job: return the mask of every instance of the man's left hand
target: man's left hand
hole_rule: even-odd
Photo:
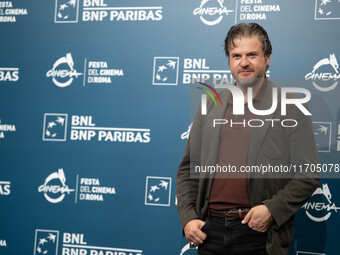
[[[273,218],[271,214],[266,205],[259,205],[254,207],[250,210],[242,221],[242,225],[248,223],[248,226],[254,230],[261,232],[263,232],[267,231],[272,224],[273,222]]]

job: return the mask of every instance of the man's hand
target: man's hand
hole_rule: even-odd
[[[248,223],[248,226],[253,229],[257,231],[263,232],[267,231],[272,224],[273,222],[273,218],[271,214],[266,205],[259,205],[254,207],[250,210],[242,221],[242,225]]]
[[[197,246],[203,243],[207,236],[204,232],[201,231],[201,229],[205,223],[205,222],[198,219],[195,219],[190,221],[185,225],[184,229],[184,233],[187,239],[190,243],[194,243],[195,246]]]

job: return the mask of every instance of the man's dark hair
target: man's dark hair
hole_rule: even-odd
[[[234,42],[235,38],[247,37],[258,36],[259,39],[261,43],[264,56],[269,55],[272,53],[272,47],[267,33],[263,27],[256,23],[241,23],[236,25],[232,26],[227,35],[224,42],[224,48],[226,56],[229,57],[229,49],[230,45],[236,46]]]

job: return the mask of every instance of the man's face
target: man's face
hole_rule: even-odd
[[[264,77],[266,70],[267,66],[269,65],[270,55],[265,57],[262,50],[261,43],[257,36],[251,37],[244,37],[234,39],[235,46],[232,43],[229,50],[229,64],[230,70],[232,75],[239,85],[246,86],[252,86],[256,83],[258,78]]]

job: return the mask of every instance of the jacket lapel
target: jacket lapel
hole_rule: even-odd
[[[253,165],[256,161],[259,152],[259,148],[260,148],[264,140],[266,134],[271,122],[270,121],[266,121],[266,119],[271,119],[274,114],[273,112],[272,114],[266,115],[257,115],[256,118],[261,120],[265,123],[262,127],[254,128],[252,129],[252,133],[251,137],[249,150],[248,155],[248,164],[249,166]],[[267,80],[267,87],[261,101],[259,109],[262,110],[266,110],[270,108],[271,108],[273,99],[272,96],[272,90],[274,86],[271,82]]]

